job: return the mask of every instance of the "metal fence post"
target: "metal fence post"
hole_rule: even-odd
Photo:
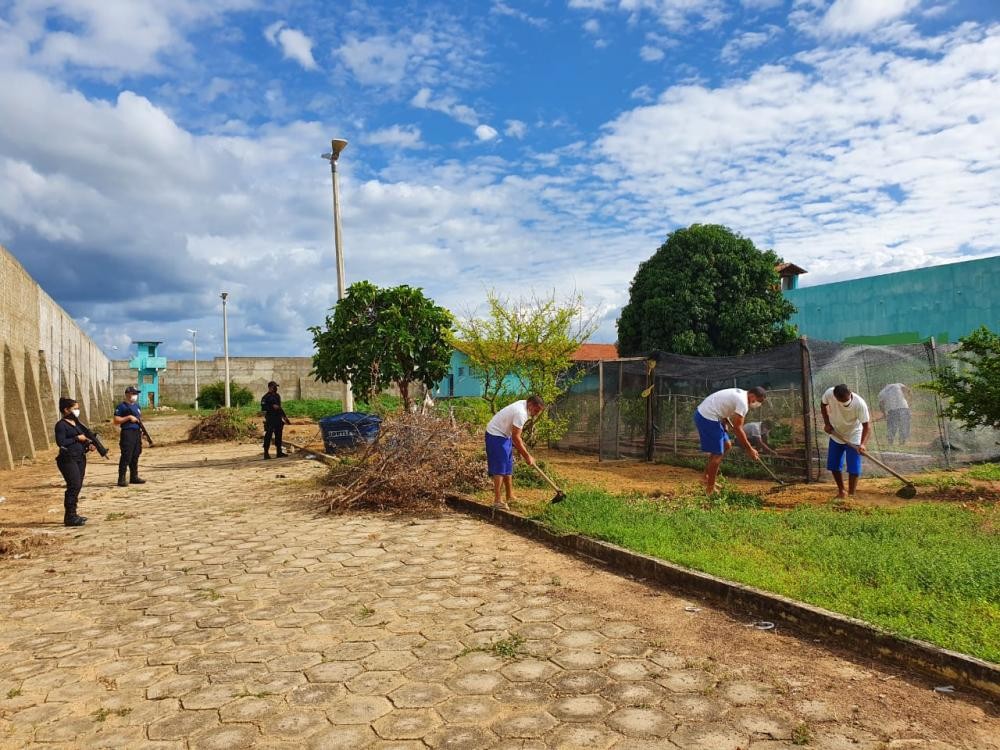
[[[942,412],[942,406],[939,395],[935,390],[934,394],[936,417],[938,422],[939,432],[939,436],[942,442],[942,448],[944,455],[947,468],[951,468],[950,453],[951,449],[947,421]],[[932,369],[932,374],[935,380],[937,379],[938,360],[937,355],[937,350],[935,337],[931,336],[929,340],[929,350]]]
[[[812,482],[812,435],[813,429],[811,380],[811,360],[806,336],[801,336],[800,341],[800,364],[802,388],[802,403],[804,435],[805,479],[807,483]]]
[[[598,444],[598,460],[603,461],[603,447],[604,415],[605,406],[604,395],[604,361],[600,360],[598,365],[599,387],[599,405]]]

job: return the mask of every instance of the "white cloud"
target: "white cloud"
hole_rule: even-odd
[[[460,103],[455,96],[447,95],[435,98],[429,88],[421,88],[411,100],[410,104],[417,108],[441,112],[466,125],[475,126],[479,123],[480,117],[473,108]]]
[[[853,34],[867,32],[890,21],[900,18],[919,5],[920,0],[835,0],[823,17],[821,24],[823,29],[834,34]]]
[[[285,58],[294,60],[307,70],[317,70],[318,68],[312,53],[313,41],[301,31],[286,26],[284,21],[279,21],[272,24],[265,29],[264,34],[268,41],[274,46],[280,46]]]
[[[363,39],[350,36],[336,52],[360,83],[367,85],[376,85],[395,86],[402,81],[406,73],[411,51],[409,46],[401,42],[381,35]]]
[[[662,60],[665,56],[665,52],[658,47],[647,45],[640,46],[639,54],[642,60],[649,62],[654,62]]]
[[[721,50],[720,57],[724,62],[732,64],[738,61],[744,52],[761,47],[781,34],[782,29],[775,25],[767,25],[762,30],[742,33],[730,39]]]
[[[476,127],[474,131],[477,138],[481,141],[490,141],[496,139],[499,135],[497,130],[490,126],[485,124],[481,124]]]
[[[587,33],[596,35],[600,33],[600,24],[597,20],[592,18],[583,23],[583,28]]]
[[[8,23],[0,26],[0,48],[34,64],[53,69],[68,67],[112,79],[125,74],[156,73],[164,71],[163,56],[172,53],[186,50],[185,31],[194,27],[210,25],[227,12],[250,8],[254,0],[177,0],[168,4],[152,0],[14,0],[6,3]]]
[[[785,0],[740,0],[740,4],[745,8],[752,10],[767,10],[781,6],[784,4]]]
[[[519,139],[523,139],[529,130],[527,124],[519,120],[513,119],[506,121],[505,125],[504,134]]]
[[[405,126],[393,125],[388,127],[379,129],[365,134],[362,138],[363,142],[374,145],[379,145],[403,149],[421,148],[423,144],[421,140],[421,132],[418,127],[411,125]]]
[[[862,273],[911,268],[944,258],[995,251],[1000,215],[1000,155],[995,136],[1000,127],[1000,25],[987,30],[966,28],[933,57],[851,47],[837,50],[821,49],[799,55],[792,66],[765,65],[748,77],[711,88],[701,85],[677,85],[666,90],[654,105],[635,108],[609,123],[598,147],[608,164],[600,172],[636,201],[634,208],[625,207],[621,220],[652,229],[666,217],[680,226],[694,221],[726,223],[810,269],[812,280]]]
[[[532,16],[524,11],[514,8],[502,0],[494,0],[489,12],[494,15],[499,15],[514,18],[537,28],[543,28],[548,24],[544,18]]]
[[[569,0],[569,8],[591,11],[607,11],[616,10],[626,13],[633,21],[649,14],[671,32],[683,32],[694,26],[705,30],[719,26],[729,15],[726,0],[618,0],[614,3],[610,0]]]

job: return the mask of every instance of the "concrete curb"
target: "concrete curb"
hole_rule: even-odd
[[[948,684],[973,690],[995,700],[1000,700],[1000,666],[989,662],[913,639],[893,635],[866,622],[745,585],[693,570],[611,544],[575,534],[556,534],[537,522],[511,512],[493,509],[466,496],[453,494],[446,500],[450,508],[477,516],[563,550],[604,563],[616,572],[641,578],[711,600],[726,607],[750,610],[771,621],[790,624],[803,633],[824,638],[836,638],[837,645],[896,666],[922,673]]]

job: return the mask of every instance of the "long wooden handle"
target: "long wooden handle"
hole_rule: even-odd
[[[532,464],[535,469],[545,480],[550,486],[558,492],[562,491],[560,487],[553,482],[544,472],[537,464]]]
[[[913,486],[913,482],[900,474],[890,467],[869,453],[864,453],[865,456],[871,460],[871,461],[908,485]],[[859,450],[859,446],[851,442],[845,437],[835,430],[832,434],[856,450]]]

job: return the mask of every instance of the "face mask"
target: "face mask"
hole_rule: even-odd
[[[72,416],[78,418],[80,415],[80,409],[72,409],[71,412]]]
[[[754,403],[749,403],[749,408],[752,409],[758,409],[763,405],[759,402],[752,402]]]
[[[133,394],[134,395],[130,395],[129,399],[130,403],[136,403],[138,400],[138,396]]]

